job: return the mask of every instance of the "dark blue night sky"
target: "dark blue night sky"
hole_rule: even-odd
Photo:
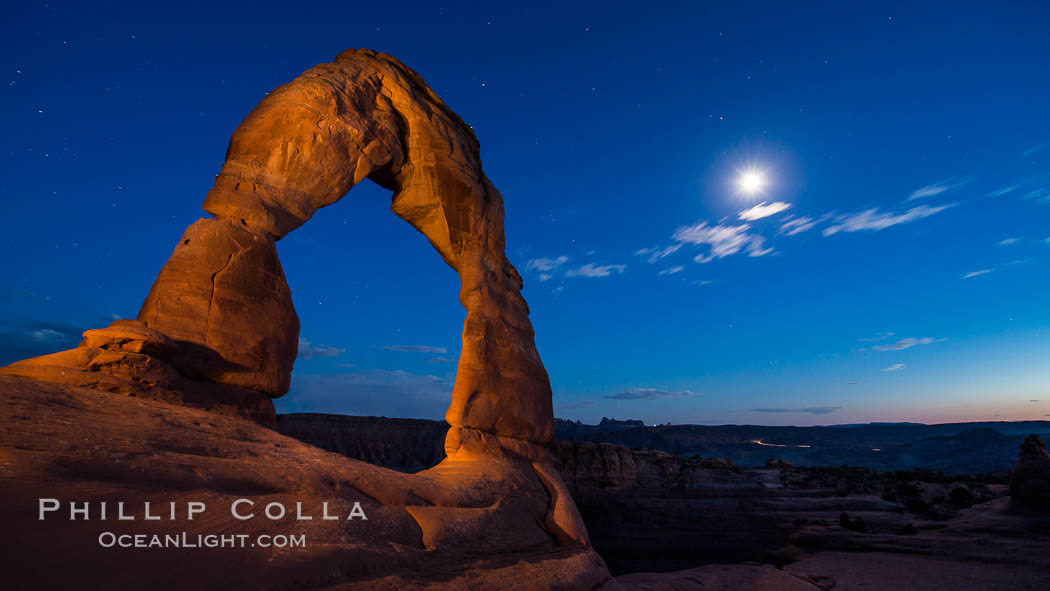
[[[186,225],[205,215],[200,207],[236,125],[269,90],[351,46],[391,52],[415,70],[473,127],[481,142],[485,170],[506,199],[508,255],[524,276],[539,349],[550,374],[557,416],[593,422],[605,415],[654,422],[800,424],[1043,418],[1050,412],[1050,151],[1049,6],[1044,2],[814,3],[396,3],[310,2],[92,3],[9,3],[1,28],[3,162],[0,363],[75,346],[80,332],[135,313]],[[449,400],[463,317],[456,277],[421,236],[388,211],[390,193],[366,182],[278,244],[303,328],[292,389],[277,409],[440,418]],[[738,180],[751,169],[765,180],[756,192],[741,192]]]

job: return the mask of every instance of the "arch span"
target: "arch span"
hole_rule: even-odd
[[[393,191],[392,211],[420,231],[461,278],[460,301],[467,310],[456,382],[446,418],[450,424],[540,443],[553,439],[553,419],[549,381],[535,346],[519,274],[504,255],[503,198],[482,171],[479,143],[470,128],[430,90],[417,74],[392,57],[364,50],[347,50],[332,63],[318,65],[270,94],[250,113],[233,134],[224,165],[203,205],[215,218],[192,225],[158,277],[137,318],[143,323],[191,346],[178,365],[192,375],[277,396],[287,393],[299,326],[272,243],[306,222],[317,210],[342,198],[356,183],[368,178]],[[216,351],[222,360],[207,356]]]

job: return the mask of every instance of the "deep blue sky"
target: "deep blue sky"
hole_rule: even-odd
[[[221,164],[231,131],[267,91],[351,46],[390,52],[416,70],[476,130],[486,172],[505,197],[508,255],[523,274],[540,352],[551,377],[557,416],[593,422],[606,415],[657,422],[807,424],[905,420],[1035,419],[1050,414],[1050,80],[1049,7],[1043,2],[847,3],[565,3],[479,6],[455,3],[240,2],[91,4],[54,1],[10,4],[0,27],[3,149],[0,362],[72,347],[80,331],[135,314],[153,279],[186,226],[204,214],[199,206]],[[278,244],[305,338],[290,393],[278,401],[279,410],[440,417],[448,402],[464,313],[457,300],[457,279],[420,235],[389,212],[389,193],[367,182]],[[770,182],[761,196],[740,196],[733,181],[748,165],[762,169]]]

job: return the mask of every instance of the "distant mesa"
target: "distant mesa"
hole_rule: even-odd
[[[612,427],[622,426],[629,427],[644,426],[644,422],[642,420],[634,419],[619,420],[612,418],[602,417],[599,426]]]

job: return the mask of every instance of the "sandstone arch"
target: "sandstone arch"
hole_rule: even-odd
[[[502,197],[482,172],[478,142],[469,127],[428,88],[419,76],[392,57],[366,50],[349,50],[273,91],[248,115],[233,134],[224,165],[203,205],[213,218],[198,220],[186,230],[144,301],[137,320],[119,320],[104,329],[88,330],[76,349],[14,363],[0,373],[73,386],[61,395],[84,397],[87,388],[181,403],[273,422],[272,398],[286,394],[297,345],[298,322],[274,243],[367,177],[394,191],[392,210],[423,233],[461,279],[460,301],[467,310],[457,376],[447,417],[446,459],[433,468],[410,476],[329,454],[257,426],[191,409],[163,410],[156,406],[117,401],[115,414],[145,428],[129,438],[121,421],[109,420],[96,436],[80,435],[89,483],[74,478],[62,485],[90,496],[97,465],[104,481],[133,498],[142,497],[141,483],[161,478],[183,491],[207,490],[218,498],[236,498],[242,485],[284,499],[363,501],[380,514],[368,527],[333,531],[321,520],[295,525],[329,544],[307,559],[249,551],[266,564],[288,560],[329,574],[334,564],[358,588],[423,588],[400,571],[407,567],[417,577],[458,564],[473,587],[515,587],[524,573],[541,588],[593,588],[610,579],[604,563],[590,547],[586,529],[546,447],[554,435],[550,385],[535,346],[520,276],[504,255]],[[215,462],[242,441],[253,450],[236,463]],[[122,452],[135,469],[111,471],[111,451]],[[61,414],[88,412],[74,404],[53,411],[60,426],[73,424]],[[482,556],[492,556],[494,575],[477,574]],[[449,579],[435,587],[461,588],[466,584]],[[194,459],[167,459],[185,448]],[[207,443],[179,443],[185,437]]]
[[[432,92],[420,76],[392,57],[366,50],[349,50],[273,91],[246,117],[233,134],[224,164],[205,200],[203,208],[215,217],[191,224],[159,274],[137,317],[142,325],[105,328],[116,342],[98,348],[137,354],[120,344],[122,331],[148,329],[173,344],[132,362],[155,367],[164,361],[185,377],[237,388],[219,397],[224,401],[252,400],[256,406],[267,406],[244,389],[275,397],[287,393],[297,345],[298,322],[274,243],[307,221],[317,210],[342,198],[356,183],[368,178],[393,191],[392,211],[420,231],[461,278],[460,301],[467,311],[456,381],[446,419],[452,425],[546,445],[554,437],[550,384],[535,346],[519,274],[504,255],[503,198],[482,171],[479,143],[470,128]],[[22,374],[42,378],[48,372],[40,367],[98,364],[97,356],[88,361],[82,351],[76,359],[47,357],[21,363]],[[110,368],[109,375],[147,379],[145,372]]]

